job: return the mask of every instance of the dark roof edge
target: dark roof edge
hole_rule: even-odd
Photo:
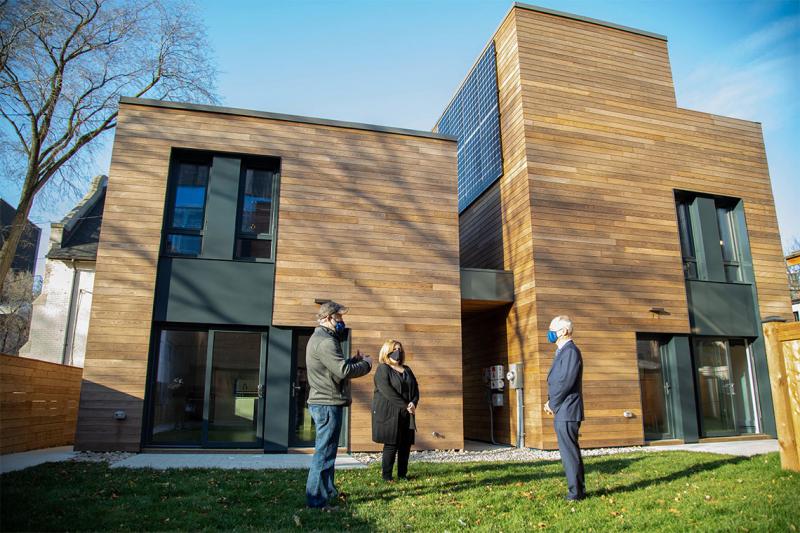
[[[378,125],[319,118],[226,107],[149,99],[122,96],[119,100],[120,104],[139,105],[172,109],[252,117],[291,122],[303,123],[342,128],[353,129],[428,138],[449,141],[456,141],[456,137],[426,131],[392,127]]]
[[[626,26],[608,22],[592,18],[555,10],[534,5],[518,2],[514,2],[513,7],[517,7],[522,9],[539,12],[556,16],[594,24],[649,37],[665,41],[669,40],[666,36],[659,34]]]

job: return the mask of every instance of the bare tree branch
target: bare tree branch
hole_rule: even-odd
[[[215,86],[216,70],[211,60],[204,27],[195,15],[196,9],[192,4],[176,0],[0,0],[0,118],[0,137],[12,141],[0,143],[0,156],[6,161],[27,159],[26,163],[19,165],[17,178],[22,184],[18,213],[21,221],[26,220],[34,199],[57,174],[64,184],[71,185],[68,177],[80,168],[81,154],[91,149],[93,141],[117,125],[118,98],[123,95],[178,99],[192,102],[216,102]],[[4,280],[19,241],[12,230],[0,253],[0,283]]]

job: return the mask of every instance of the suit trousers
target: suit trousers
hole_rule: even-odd
[[[554,426],[557,438],[562,463],[566,476],[568,488],[567,498],[572,499],[577,499],[585,496],[584,469],[578,438],[579,430],[581,423],[576,421],[555,421]]]

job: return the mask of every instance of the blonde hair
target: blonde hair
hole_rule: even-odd
[[[380,350],[378,358],[379,363],[390,364],[389,354],[393,352],[397,347],[401,353],[401,357],[398,364],[404,364],[405,360],[405,351],[401,342],[396,340],[390,339],[385,341]]]

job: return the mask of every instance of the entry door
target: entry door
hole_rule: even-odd
[[[307,404],[310,389],[306,367],[306,349],[309,339],[315,330],[308,328],[298,328],[293,333],[292,352],[293,366],[290,393],[290,416],[289,443],[290,447],[313,447],[315,443],[316,429]],[[343,423],[339,443],[339,447],[347,447],[349,419],[349,408],[344,408]],[[349,330],[341,346],[346,358],[349,353]]]
[[[267,333],[255,331],[229,331],[211,330],[209,336],[206,379],[206,400],[204,404],[204,443],[211,447],[259,447],[263,445],[264,401],[264,390],[266,363]]]
[[[313,330],[299,329],[294,331],[293,346],[293,356],[294,366],[290,390],[291,400],[290,427],[290,447],[313,447],[315,442],[315,427],[308,408],[307,402],[310,390],[308,380],[305,361],[306,347]]]
[[[728,436],[737,434],[736,421],[736,415],[734,404],[735,388],[731,378],[730,350],[727,340],[708,339],[696,340],[695,347],[695,364],[701,423],[701,429],[705,437]]]
[[[642,404],[643,427],[646,440],[656,440],[674,438],[672,410],[671,385],[669,378],[665,345],[661,340],[649,338],[638,338],[637,343],[637,357],[639,370]]]

